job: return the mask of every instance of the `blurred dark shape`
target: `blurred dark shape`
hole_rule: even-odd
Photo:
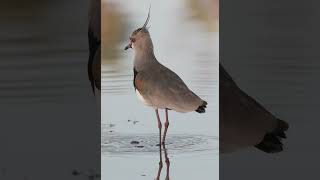
[[[91,170],[87,172],[77,171],[79,170],[73,170],[72,173],[73,176],[80,176],[85,177],[89,180],[91,180],[100,179],[101,177],[101,175],[97,173],[95,173],[95,172]]]
[[[317,179],[319,175],[319,158],[320,144],[318,140],[319,130],[320,85],[319,81],[320,73],[320,42],[319,44],[320,20],[320,1],[304,1],[284,0],[280,1],[258,0],[244,0],[240,1],[234,0],[220,1],[220,60],[240,86],[244,90],[257,99],[266,107],[275,114],[280,115],[290,123],[289,139],[286,143],[286,151],[272,156],[264,155],[257,151],[251,150],[220,156],[219,167],[220,180],[232,179],[260,180],[283,179],[293,180],[308,179]]]
[[[101,1],[99,0],[90,0],[89,15],[89,26],[88,30],[89,52],[88,71],[89,81],[90,79],[92,89],[94,94],[95,94],[95,88],[96,88],[101,91]]]
[[[80,174],[77,170],[73,170],[72,173],[72,175],[76,176]]]
[[[282,138],[286,138],[285,132],[288,128],[288,123],[277,118],[256,101],[241,90],[225,70],[221,64],[219,70],[219,85],[220,99],[219,108],[220,112],[219,114],[220,118],[219,125],[220,141],[220,153],[231,152],[248,147],[253,146],[267,153],[272,153],[281,152],[283,149]]]
[[[5,179],[23,179],[25,175],[34,180],[44,179],[49,180],[58,179],[63,180],[72,177],[70,169],[76,168],[87,169],[95,169],[98,173],[101,168],[100,149],[101,142],[100,123],[100,110],[89,96],[91,92],[87,76],[88,48],[88,20],[89,0],[72,0],[68,1],[60,0],[55,1],[41,0],[20,1],[16,0],[2,0],[0,4],[1,13],[0,52],[1,61],[0,70],[1,74],[0,79],[1,84],[0,93],[1,118],[0,125],[0,140],[1,144],[0,153],[0,167],[5,167],[8,171]]]

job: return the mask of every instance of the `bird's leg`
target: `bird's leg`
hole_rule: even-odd
[[[159,167],[157,175],[156,180],[159,180],[160,178],[161,171],[163,166],[162,159],[162,151],[161,140],[161,136],[162,126],[160,118],[158,111],[158,109],[156,109],[156,113],[158,122],[159,134],[159,157],[160,155]]]
[[[156,109],[156,113],[158,122],[159,134],[159,142],[160,156],[160,162],[162,165],[162,153],[161,138],[162,126],[160,118],[158,111],[158,109]]]
[[[156,180],[160,180],[161,173],[163,165],[162,162],[162,156],[160,156],[161,159],[159,163],[159,166],[156,178],[154,179]],[[161,153],[161,148],[160,150],[160,155]]]
[[[170,161],[168,155],[167,150],[165,146],[165,143],[163,146],[165,155],[165,159],[166,167],[167,173],[166,171],[166,176],[165,180],[170,180],[169,172],[170,170]]]
[[[165,109],[166,118],[165,125],[164,136],[163,134],[162,144],[165,145],[165,141],[167,132],[169,126],[168,113],[168,109]]]

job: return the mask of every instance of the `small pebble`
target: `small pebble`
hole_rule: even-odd
[[[141,145],[139,146],[134,146],[138,148],[143,148],[145,147]]]
[[[135,141],[131,141],[131,144],[139,144],[141,142]]]

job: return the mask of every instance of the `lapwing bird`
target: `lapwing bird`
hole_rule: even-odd
[[[168,110],[172,110],[183,113],[195,111],[199,113],[204,113],[207,103],[189,89],[180,77],[175,73],[160,63],[156,58],[154,53],[154,49],[151,37],[147,27],[148,22],[150,18],[150,7],[148,16],[143,26],[137,29],[131,34],[129,44],[125,47],[125,51],[131,47],[134,51],[134,69],[133,67],[134,75],[133,84],[138,97],[145,105],[150,106],[155,109],[158,124],[160,145],[165,144],[165,140],[169,124],[168,115]],[[161,140],[161,132],[162,126],[159,114],[158,109],[165,109],[166,120],[164,126],[165,127],[163,137]]]
[[[90,0],[89,15],[89,26],[88,30],[89,52],[89,58],[87,67],[88,71],[88,75],[94,95],[95,93],[95,89],[101,90],[101,19],[100,15],[101,13],[101,9],[100,0]]]
[[[248,147],[253,146],[267,153],[274,153],[281,152],[283,149],[282,139],[287,137],[285,133],[289,126],[287,122],[279,119],[272,114],[256,101],[240,89],[229,74],[226,71],[222,65],[220,65],[219,72],[219,108],[220,112],[219,131],[220,136],[219,139],[221,153],[227,152],[231,152]]]

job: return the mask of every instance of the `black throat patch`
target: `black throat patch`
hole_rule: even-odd
[[[134,75],[133,84],[136,91],[136,86],[135,82],[138,72],[134,67],[133,72],[134,70]]]

